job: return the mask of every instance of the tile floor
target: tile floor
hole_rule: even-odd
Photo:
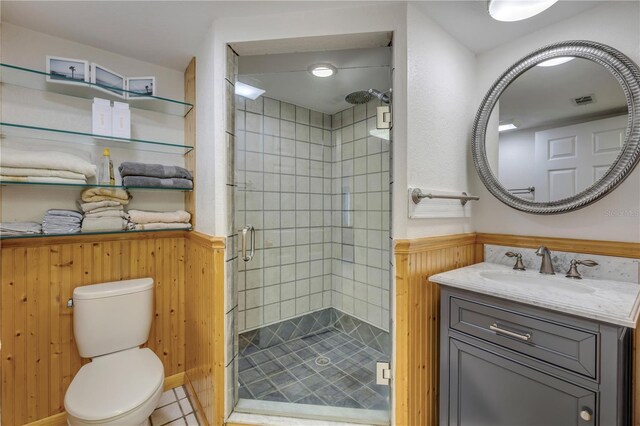
[[[174,426],[199,426],[190,402],[183,386],[166,391],[163,393],[156,409],[152,414],[150,419],[153,426],[161,426],[165,425]]]
[[[388,361],[388,357],[382,353],[365,345],[339,330],[333,329],[321,333],[278,344],[262,350],[246,350],[239,356],[239,398],[341,407],[388,410],[388,386],[375,385],[375,366],[377,361]]]

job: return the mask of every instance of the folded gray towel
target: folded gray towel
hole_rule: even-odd
[[[154,177],[140,176],[127,176],[123,178],[123,186],[128,187],[148,187],[161,188],[184,189],[193,189],[193,183],[191,180],[179,178],[171,178],[163,179]]]
[[[143,176],[161,178],[179,178],[192,180],[192,174],[187,169],[176,166],[166,166],[158,164],[150,164],[134,162],[124,162],[119,166],[119,170],[122,177],[129,176]]]

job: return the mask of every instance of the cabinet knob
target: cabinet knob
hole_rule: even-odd
[[[587,421],[591,421],[593,416],[592,417],[592,412],[588,409],[584,409],[580,412],[580,416],[582,420]]]

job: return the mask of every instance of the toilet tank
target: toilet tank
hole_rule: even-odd
[[[153,297],[153,278],[148,278],[137,279],[111,282],[77,287],[73,294],[73,322],[75,339],[81,357],[90,358],[140,346],[147,341],[152,321]]]

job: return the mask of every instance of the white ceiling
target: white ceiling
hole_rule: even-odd
[[[389,3],[389,1],[42,1],[17,1],[1,0],[1,20],[55,36],[79,42],[152,63],[182,71],[201,43],[213,20],[228,17],[270,15],[281,13],[311,11],[322,9],[341,8],[370,4]],[[476,52],[487,50],[519,36],[567,18],[604,2],[562,0],[544,13],[529,20],[512,23],[502,23],[492,20],[486,12],[486,0],[450,1],[418,1],[414,3],[462,43]]]
[[[491,18],[487,12],[487,0],[462,1],[451,0],[449,1],[415,1],[411,2],[429,16],[461,43],[476,53],[480,53],[496,47],[504,43],[576,15],[606,2],[593,0],[561,0],[557,3],[542,13],[527,20],[514,22],[500,22]]]
[[[391,49],[386,47],[328,51],[248,56],[239,56],[239,80],[250,85],[266,90],[265,96],[302,106],[329,114],[333,114],[352,106],[345,101],[345,96],[351,92],[367,90],[373,88],[386,92],[391,87]],[[327,78],[316,78],[308,72],[308,66],[318,63],[329,63],[337,67],[337,74]],[[385,43],[384,38],[378,37],[381,43]]]
[[[51,35],[82,43],[120,54],[181,71],[184,70],[202,42],[214,19],[229,17],[271,15],[279,13],[301,12],[382,3],[375,1],[35,1],[23,0],[17,1],[1,0],[1,20]]]
[[[601,65],[586,59],[577,58],[567,63],[552,67],[533,67],[516,79],[500,97],[500,122],[509,122],[515,120],[519,121],[519,129],[523,129],[543,126],[547,127],[569,122],[576,122],[626,111],[626,101],[623,90],[613,75]],[[572,99],[587,95],[594,95],[595,103],[577,106],[572,103]]]

